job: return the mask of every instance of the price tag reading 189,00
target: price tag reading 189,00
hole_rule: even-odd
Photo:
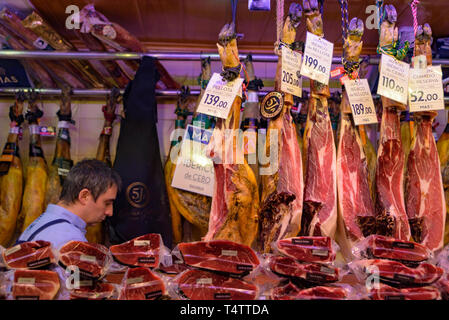
[[[409,86],[409,104],[410,112],[414,112],[436,110],[444,110],[444,96],[442,80],[442,73],[441,66],[430,66],[424,69],[410,69]]]
[[[353,117],[355,125],[364,125],[368,124],[377,123],[377,118],[375,109],[370,89],[368,83],[367,79],[361,79],[359,80],[346,80],[344,84],[348,97],[351,107]]]
[[[302,96],[302,81],[300,76],[301,62],[302,57],[300,53],[283,46],[282,49],[282,70],[281,87],[281,91],[300,97]]]
[[[334,45],[330,42],[311,33],[307,31],[307,35],[304,53],[303,63],[301,67],[301,75],[305,76],[309,78],[317,81],[325,85],[328,85],[329,81],[331,65],[332,65],[333,49]]]
[[[238,78],[233,81],[228,82],[222,80],[222,76],[218,73],[214,73],[209,82],[199,106],[197,112],[225,119],[227,119],[230,109],[243,83],[243,78]]]
[[[410,67],[407,63],[399,61],[389,55],[383,54],[381,60],[380,73],[378,86],[377,93],[385,97],[396,101],[403,104],[407,104],[408,91],[409,71]]]

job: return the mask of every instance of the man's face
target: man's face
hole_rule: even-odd
[[[94,199],[92,195],[90,195],[89,199],[86,205],[86,209],[88,212],[88,219],[87,224],[93,224],[98,223],[104,220],[108,216],[112,216],[113,212],[113,203],[116,197],[117,193],[117,187],[118,186],[114,185],[105,192],[98,197],[96,201]]]

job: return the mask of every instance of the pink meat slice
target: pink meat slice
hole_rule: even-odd
[[[296,299],[303,300],[343,300],[347,299],[347,292],[345,289],[338,287],[320,286],[316,286],[318,287],[314,287],[302,290],[297,294]]]
[[[273,289],[272,290],[270,296],[272,300],[295,300],[297,295],[298,295],[301,290],[296,286],[293,283],[289,282],[289,283],[283,286],[277,287]]]
[[[124,265],[148,267],[154,268],[159,266],[160,262],[160,251],[163,244],[162,239],[160,234],[147,234],[135,238],[119,245],[114,245],[109,248],[115,260]]]
[[[5,263],[8,268],[13,269],[27,269],[40,268],[47,265],[54,263],[55,259],[51,247],[51,243],[46,241],[40,240],[35,241],[27,242],[15,246],[4,251],[2,255]]]
[[[413,239],[417,242],[421,243],[431,250],[437,250],[443,248],[446,209],[439,157],[432,131],[432,119],[428,116],[415,116],[416,130],[415,143],[413,143],[409,155],[408,160],[406,182],[406,204],[407,212],[410,223]]]
[[[60,287],[60,281],[57,273],[53,271],[41,270],[15,270],[14,275],[14,282],[12,288],[12,292],[14,300],[50,300],[54,299]]]
[[[229,273],[232,274],[244,274],[249,272],[256,268],[260,262],[254,251],[248,246],[225,240],[214,240],[210,241],[203,241],[188,243],[182,243],[178,244],[178,248],[182,255],[184,263],[193,267]]]
[[[403,240],[410,240],[410,229],[407,215],[405,209],[403,180],[404,172],[404,155],[401,138],[399,113],[393,108],[384,108],[382,116],[376,171],[376,217],[384,221],[381,228],[378,227],[378,233],[388,236]]]
[[[429,259],[430,255],[428,249],[422,245],[414,242],[396,239],[379,235],[371,235],[367,240],[366,254],[368,257],[375,258],[395,260],[418,263]]]
[[[70,295],[70,300],[107,300],[116,298],[116,291],[115,286],[109,283],[96,282],[92,282],[89,284],[85,283],[81,283],[79,288],[71,290]]]
[[[441,297],[440,291],[436,288],[432,287],[406,288],[402,289],[395,288],[384,284],[380,284],[378,289],[374,288],[370,289],[370,298],[373,300],[439,300]]]
[[[310,236],[304,236],[302,237],[296,237],[279,240],[276,242],[276,246],[279,252],[284,255],[295,259],[299,261],[308,262],[321,262],[323,263],[335,261],[336,253],[332,245],[332,241],[330,237]]]
[[[166,293],[165,285],[161,278],[159,277],[148,268],[140,267],[128,269],[124,277],[123,281],[123,285],[122,289],[120,293],[119,300],[154,300],[159,298]]]

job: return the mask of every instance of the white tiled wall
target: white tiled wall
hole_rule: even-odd
[[[105,102],[103,101],[72,101],[72,117],[76,123],[70,130],[71,142],[71,158],[75,162],[87,157],[93,159],[96,155],[100,133],[103,127],[104,119],[101,109]],[[174,129],[174,118],[175,100],[161,99],[158,102],[158,119],[157,128],[162,160],[164,163],[168,153],[170,144],[169,140],[171,131]],[[2,150],[7,138],[10,120],[8,115],[9,111],[9,106],[13,104],[14,100],[0,99],[0,148]],[[40,125],[45,126],[57,126],[58,120],[56,114],[59,108],[59,100],[42,101],[43,106],[41,107],[44,112]],[[20,153],[24,166],[28,162],[29,138],[28,125],[26,122],[22,124],[23,132],[23,138],[19,143]],[[41,137],[44,153],[47,163],[51,163],[54,155],[56,138],[46,137]],[[114,124],[113,134],[111,138],[111,154],[113,161],[115,158],[116,146],[120,127],[120,123]],[[25,102],[24,109],[28,106]]]

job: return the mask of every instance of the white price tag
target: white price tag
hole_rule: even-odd
[[[5,257],[10,255],[20,250],[21,250],[21,245],[19,245],[21,244],[17,245],[11,248],[6,250],[4,253],[4,255]]]
[[[242,86],[243,80],[242,78],[238,78],[231,82],[223,81],[222,76],[218,73],[214,73],[208,84],[200,103],[197,112],[225,119],[227,119],[229,112],[234,101]]]
[[[442,80],[442,73],[441,66],[430,66],[423,69],[410,69],[408,95],[409,93],[409,104],[410,112],[414,112],[434,110],[444,110],[444,96]]]
[[[281,91],[300,97],[302,96],[302,80],[300,76],[301,65],[302,57],[301,53],[292,50],[284,46],[282,48],[282,70],[281,87]]]
[[[212,135],[211,131],[189,125],[185,131],[181,146],[181,151],[177,160],[177,164],[171,186],[177,188],[188,191],[212,197],[214,188],[215,178],[213,163],[211,159],[206,156],[206,149]]]
[[[370,89],[368,83],[367,79],[360,79],[358,80],[346,80],[344,84],[348,97],[355,125],[362,125],[376,123],[378,122],[377,119],[375,108]]]
[[[96,263],[96,258],[95,256],[83,255],[83,253],[80,257],[80,260],[83,261],[92,263]]]
[[[309,32],[307,32],[306,42],[305,46],[303,62],[301,68],[301,75],[305,76],[309,78],[317,81],[325,85],[328,85],[329,81],[331,65],[332,65],[333,49],[334,45],[330,42]]]
[[[410,65],[404,62],[397,60],[389,55],[383,54],[381,58],[380,73],[378,86],[377,93],[385,97],[396,101],[403,104],[407,104],[408,92],[409,73]]]
[[[150,246],[151,244],[150,240],[134,240],[134,246]]]

